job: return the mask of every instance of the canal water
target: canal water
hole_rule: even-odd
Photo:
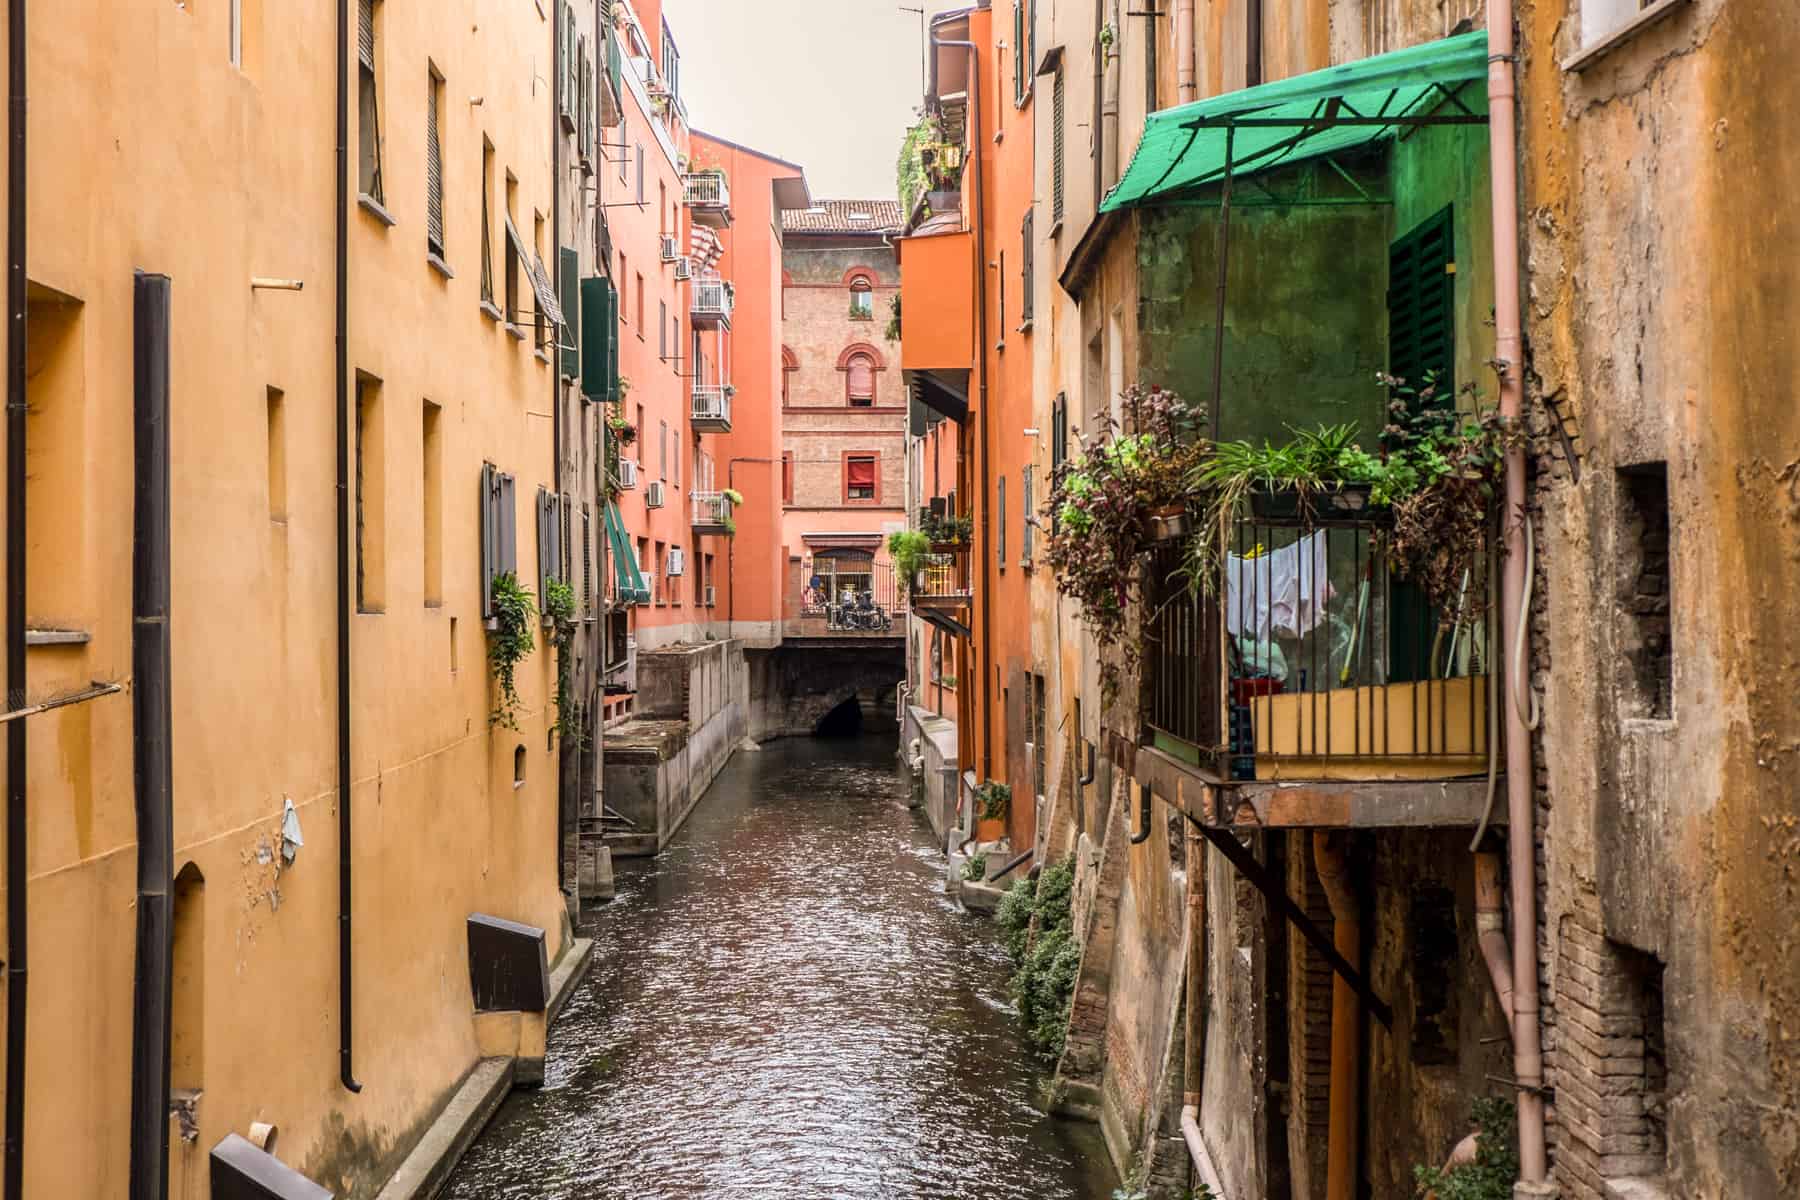
[[[619,863],[617,900],[589,913],[594,966],[554,1029],[542,1089],[513,1094],[464,1160],[444,1194],[457,1200],[700,1200],[757,1196],[790,1200],[1106,1200],[1115,1185],[1096,1127],[1051,1119],[1033,1106],[1038,1084],[1006,1000],[1007,957],[989,920],[963,912],[941,891],[945,865],[921,816],[907,808],[891,733],[835,740],[792,739],[736,754],[672,846],[655,860]]]

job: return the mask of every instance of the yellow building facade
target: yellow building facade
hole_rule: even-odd
[[[115,683],[123,690],[27,718],[27,758],[5,765],[25,786],[28,947],[22,1166],[23,1195],[109,1198],[129,1193],[138,828],[133,803],[134,272],[170,278],[171,670],[174,882],[171,1046],[170,1195],[207,1197],[207,1150],[257,1121],[279,1126],[279,1158],[340,1195],[373,1195],[457,1083],[484,1055],[542,1055],[542,1014],[474,1014],[466,919],[479,912],[542,928],[552,964],[572,945],[558,882],[555,658],[544,629],[517,669],[516,730],[495,722],[484,605],[484,463],[511,479],[517,575],[537,591],[533,493],[553,480],[554,325],[536,299],[534,258],[552,262],[552,6],[459,0],[447,9],[352,0],[343,29],[332,6],[241,0],[115,5],[79,0],[30,8],[25,486],[27,659],[24,677],[8,679],[9,710]],[[338,403],[345,427],[351,839],[340,841]],[[337,45],[346,49],[344,381],[337,383]],[[342,854],[351,874],[347,975],[340,967]]]

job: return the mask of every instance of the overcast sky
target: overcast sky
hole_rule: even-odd
[[[665,0],[665,15],[682,54],[682,92],[694,127],[804,165],[815,198],[894,199],[898,143],[921,98],[920,16],[889,0]],[[906,0],[933,13],[970,4],[968,0]]]

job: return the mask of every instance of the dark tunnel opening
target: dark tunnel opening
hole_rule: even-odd
[[[852,695],[822,717],[815,726],[814,736],[822,738],[856,737],[863,729],[863,713],[857,697]]]

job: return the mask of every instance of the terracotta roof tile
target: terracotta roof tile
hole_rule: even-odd
[[[783,211],[782,227],[789,232],[818,233],[896,233],[903,227],[904,217],[896,200],[816,200],[812,209]]]

